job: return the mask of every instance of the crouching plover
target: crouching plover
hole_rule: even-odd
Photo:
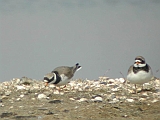
[[[65,66],[61,66],[56,68],[50,73],[46,74],[44,77],[44,81],[46,84],[45,86],[49,85],[47,84],[50,83],[54,84],[58,86],[65,85],[69,82],[74,75],[75,72],[81,69],[81,65],[80,67],[78,63],[72,67]]]
[[[142,84],[149,82],[153,76],[153,74],[151,68],[147,63],[146,65],[145,59],[141,56],[137,56],[135,59],[135,63],[131,66],[130,67],[128,71],[127,80],[131,82],[129,83],[131,83],[135,84],[135,89],[137,94],[136,84]],[[143,85],[142,88],[143,90]]]

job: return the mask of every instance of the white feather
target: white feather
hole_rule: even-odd
[[[56,79],[56,75],[57,74],[53,73],[54,80],[49,83],[52,83],[50,84],[55,83]]]
[[[139,71],[139,72],[135,74],[133,71],[127,75],[127,81],[128,79],[131,83],[136,84],[142,84],[150,81],[153,76],[152,71],[153,70],[149,70],[149,72],[148,73],[144,71]]]
[[[69,78],[63,74],[60,75],[61,79],[61,81],[56,85],[63,85],[67,84],[70,80],[71,79],[67,79]]]
[[[83,67],[81,67],[76,70],[77,71],[78,71]]]

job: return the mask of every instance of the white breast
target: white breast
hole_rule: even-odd
[[[152,72],[150,69],[148,73],[144,71],[139,71],[139,72],[135,74],[133,71],[129,74],[127,76],[127,80],[134,84],[142,84],[150,81],[153,76]]]

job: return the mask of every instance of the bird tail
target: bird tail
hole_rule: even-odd
[[[81,69],[83,67],[78,64],[80,63],[77,63],[73,68],[73,72],[75,72]]]

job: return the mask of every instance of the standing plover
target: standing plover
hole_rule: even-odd
[[[149,82],[153,76],[153,74],[151,68],[145,61],[144,57],[140,56],[137,56],[135,59],[135,63],[131,66],[130,67],[128,71],[127,80],[131,82],[129,83],[131,83],[135,84],[135,90],[136,88],[136,84],[142,84]],[[137,94],[137,89],[136,92]],[[142,88],[143,90],[143,87]]]
[[[50,83],[54,84],[58,86],[65,85],[69,82],[74,75],[75,72],[81,69],[81,65],[80,67],[78,63],[72,67],[65,66],[61,66],[56,68],[50,73],[46,74],[44,77],[44,83],[45,81],[47,87],[48,83]]]

